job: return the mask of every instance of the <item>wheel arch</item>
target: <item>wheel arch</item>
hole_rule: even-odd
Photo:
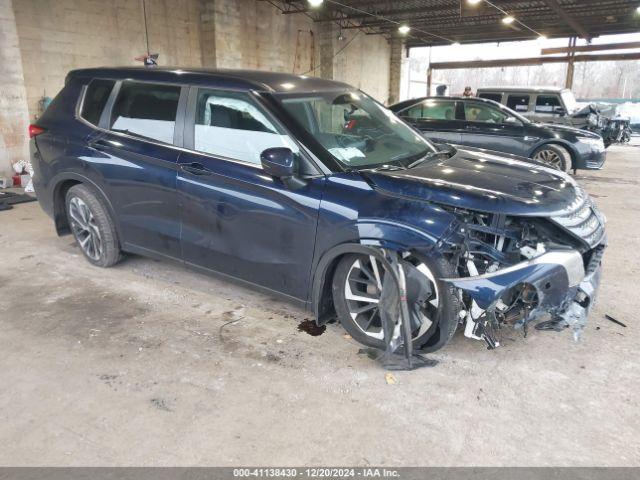
[[[547,145],[551,145],[565,149],[569,153],[572,164],[571,168],[574,169],[577,163],[577,159],[579,155],[576,149],[570,142],[559,139],[545,139],[532,147],[526,156],[531,158],[534,153],[542,147]]]
[[[52,182],[53,185],[52,189],[53,211],[56,233],[60,236],[71,233],[66,211],[65,200],[67,191],[75,185],[83,184],[88,186],[97,193],[106,206],[110,215],[114,222],[118,238],[120,238],[120,230],[118,220],[112,205],[108,197],[100,187],[93,181],[87,177],[74,172],[67,172],[56,177]]]
[[[343,243],[334,246],[325,252],[317,263],[312,279],[311,302],[311,307],[318,325],[323,325],[336,316],[335,308],[333,304],[332,287],[333,276],[336,268],[342,257],[349,254],[358,253],[370,255],[373,249],[382,248],[397,251],[427,251],[437,245],[437,241],[433,239],[427,243],[423,237],[419,243],[409,242],[395,238],[361,238],[361,239]],[[410,235],[413,240],[419,240]]]

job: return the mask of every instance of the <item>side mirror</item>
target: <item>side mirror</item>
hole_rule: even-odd
[[[564,108],[560,106],[556,106],[553,110],[553,113],[559,115],[565,115],[566,112]]]
[[[270,148],[263,151],[260,156],[263,169],[268,174],[274,177],[282,179],[293,177],[296,173],[296,164],[294,155],[291,149],[283,147],[279,147],[275,148]]]

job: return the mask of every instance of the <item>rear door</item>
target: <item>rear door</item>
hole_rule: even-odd
[[[303,185],[294,188],[263,172],[259,156],[266,148],[289,147],[302,161],[303,154],[296,143],[262,105],[256,96],[250,93],[192,87],[190,91],[184,134],[186,151],[180,155],[177,182],[180,201],[182,256],[187,263],[223,273],[299,299],[307,297],[321,195],[325,184],[324,175],[308,175]]]
[[[517,119],[511,116],[505,111],[486,102],[478,101],[464,101],[465,132],[461,134],[461,144],[520,155],[525,154],[524,129],[523,124]]]
[[[534,119],[534,113],[531,107],[532,97],[529,93],[508,93],[506,96],[506,106],[512,110],[520,114],[533,121]]]
[[[456,101],[452,99],[426,99],[400,112],[399,116],[422,132],[424,136],[435,142],[456,144],[460,142],[460,133],[463,128],[463,123],[456,119]]]
[[[101,172],[120,222],[122,241],[125,248],[135,247],[140,250],[151,251],[176,258],[180,258],[179,233],[180,229],[176,193],[176,173],[179,151],[174,144],[181,141],[182,129],[178,121],[180,103],[186,104],[186,90],[176,85],[129,81],[124,81],[117,84],[100,119],[100,125],[105,129],[95,133],[89,140],[89,147],[93,153],[85,159]]]

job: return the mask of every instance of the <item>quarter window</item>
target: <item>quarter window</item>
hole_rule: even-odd
[[[180,93],[180,87],[176,86],[129,82],[123,82],[112,112],[111,130],[130,134],[164,142],[169,144],[173,143],[177,110]]]
[[[110,80],[94,79],[87,86],[82,104],[82,108],[80,113],[81,117],[90,123],[97,126],[99,123],[100,117],[115,83],[115,81]]]
[[[400,114],[402,117],[417,120],[455,120],[455,101],[442,101],[426,100],[404,111]]]
[[[562,107],[559,97],[554,95],[540,95],[537,97],[535,111],[542,113],[554,113],[556,107]]]
[[[517,112],[527,112],[529,108],[529,95],[509,95],[507,101],[507,106]]]
[[[290,148],[296,154],[299,150],[295,143],[276,125],[271,121],[263,111],[248,95],[240,93],[209,91],[200,90],[198,95],[196,107],[196,116],[194,128],[194,149],[198,151],[260,165],[260,156],[263,151],[269,148],[280,147]]]

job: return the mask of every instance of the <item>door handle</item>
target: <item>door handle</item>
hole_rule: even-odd
[[[184,164],[180,165],[181,170],[190,173],[194,175],[209,175],[213,174],[213,172],[200,163],[196,162]]]
[[[101,138],[100,138],[90,142],[90,147],[100,151],[103,151],[111,146],[108,141],[105,140]]]

